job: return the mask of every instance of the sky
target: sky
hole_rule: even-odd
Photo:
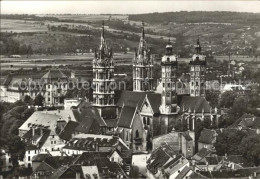
[[[1,3],[1,14],[15,14],[13,13],[21,14],[62,14],[66,13],[75,14],[98,14],[102,13],[105,14],[131,14],[144,13],[161,12],[184,11],[226,11],[249,12],[256,12],[260,13],[260,1],[224,1],[226,0],[218,1],[208,1],[204,0],[200,1],[197,0],[193,1],[169,1],[165,0],[161,1],[157,0],[151,1],[146,0],[138,1],[131,0],[119,1],[120,0],[112,1],[105,0],[101,1],[74,1],[76,0],[64,1],[61,0],[57,1],[50,0],[40,1],[20,1],[2,0]]]

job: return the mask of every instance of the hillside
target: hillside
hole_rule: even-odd
[[[174,22],[177,23],[201,23],[206,22],[225,23],[234,23],[255,24],[259,24],[260,22],[260,13],[254,13],[226,12],[218,12],[220,11],[215,12],[197,11],[190,12],[186,11],[181,11],[179,12],[173,12],[157,13],[141,14],[129,15],[129,20],[136,21],[142,21],[153,24]]]

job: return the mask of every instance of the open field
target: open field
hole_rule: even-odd
[[[62,20],[73,20],[90,21],[94,21],[107,20],[111,19],[126,20],[128,19],[128,15],[107,15],[87,14],[61,14],[55,15],[57,14],[53,14],[49,15],[38,15],[41,16],[47,16],[54,17],[58,18]]]
[[[24,56],[20,58],[13,58],[1,57],[1,69],[2,71],[9,70],[17,70],[21,68],[26,69],[30,69],[36,67],[57,66],[76,65],[80,66],[84,65],[85,66],[91,66],[94,55],[93,53],[84,53],[86,54],[74,55],[60,55],[40,56],[32,56],[28,57]],[[116,53],[115,55],[114,53],[114,58],[115,66],[118,66],[127,65],[131,64],[134,53],[130,53],[126,54]]]
[[[17,20],[1,19],[1,32],[15,32],[19,33],[26,32],[43,32],[48,31],[47,26],[44,25],[39,23],[40,22],[34,21]]]

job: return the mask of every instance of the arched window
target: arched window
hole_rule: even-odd
[[[150,125],[150,118],[147,118],[147,125]]]
[[[143,117],[143,124],[146,125],[146,117]]]
[[[136,138],[139,138],[139,132],[140,131],[136,130],[136,135],[135,133]]]

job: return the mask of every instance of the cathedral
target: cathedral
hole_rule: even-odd
[[[165,135],[176,129],[184,131],[195,131],[196,127],[201,121],[208,120],[211,125],[217,124],[219,115],[217,110],[212,108],[209,103],[205,98],[206,82],[206,62],[205,57],[202,53],[199,38],[195,48],[195,52],[191,59],[189,64],[190,68],[189,83],[184,85],[185,90],[189,89],[189,93],[182,93],[178,84],[181,80],[177,77],[178,63],[178,58],[173,52],[173,46],[170,39],[165,48],[165,54],[161,60],[161,86],[160,90],[154,91],[153,76],[153,57],[150,49],[149,49],[145,39],[145,30],[143,24],[142,33],[138,48],[135,52],[132,63],[133,67],[133,91],[121,91],[119,99],[115,101],[115,92],[112,87],[115,81],[113,75],[114,71],[113,54],[106,44],[103,25],[102,30],[100,46],[97,53],[95,50],[95,57],[93,61],[93,84],[94,88],[93,97],[93,104],[99,111],[101,117],[109,124],[112,119],[114,122],[113,126],[115,130],[115,135],[119,135],[126,144],[135,151],[144,151],[151,150],[153,138],[157,136]]]

